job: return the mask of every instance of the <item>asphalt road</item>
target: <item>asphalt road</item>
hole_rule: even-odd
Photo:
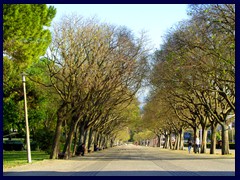
[[[235,176],[235,156],[227,155],[223,156],[221,155],[199,154],[188,154],[187,150],[179,151],[131,145],[124,145],[118,147],[110,148],[97,152],[87,154],[83,157],[77,157],[67,160],[43,160],[45,161],[25,165],[13,168],[3,170],[3,176]]]

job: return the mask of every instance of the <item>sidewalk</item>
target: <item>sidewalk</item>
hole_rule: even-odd
[[[174,150],[152,147],[129,145],[118,146],[94,153],[87,154],[83,157],[77,157],[66,160],[48,160],[3,170],[3,175],[6,176],[235,176],[235,158],[231,155],[222,156],[224,155],[197,154],[193,153],[189,154],[186,148],[183,150]]]
[[[215,149],[215,155],[221,155],[221,149]],[[229,150],[230,154],[230,155],[234,155],[235,157],[235,149],[231,149]],[[207,148],[207,150],[206,154],[210,154],[210,148]],[[188,151],[188,147],[184,147],[184,151]],[[191,153],[195,153],[193,151],[193,147],[191,150]]]

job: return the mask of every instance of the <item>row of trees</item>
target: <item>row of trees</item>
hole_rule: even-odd
[[[182,21],[169,31],[161,48],[155,52],[152,73],[150,79],[152,90],[147,104],[144,108],[144,113],[143,120],[149,130],[152,130],[160,139],[160,135],[165,135],[166,142],[168,142],[172,133],[177,136],[175,146],[169,148],[181,149],[183,146],[183,136],[184,130],[191,128],[194,132],[194,140],[198,134],[200,128],[202,129],[201,154],[206,152],[207,129],[211,128],[211,149],[210,153],[214,153],[216,141],[216,129],[219,124],[222,129],[222,154],[229,154],[228,127],[232,121],[235,114],[235,5],[231,4],[223,4],[219,5],[213,4],[206,4],[202,5],[190,5],[188,11],[190,17],[187,21]],[[165,143],[165,147],[168,148],[172,143]]]
[[[64,123],[67,137],[62,153],[68,152],[68,156],[72,152],[71,145],[74,137],[74,142],[73,155],[78,144],[85,143],[89,150],[92,141],[93,133],[97,134],[101,138],[95,138],[94,144],[101,146],[107,146],[108,141],[114,142],[115,133],[125,126],[129,118],[123,115],[128,105],[134,103],[137,108],[137,103],[133,101],[136,93],[141,86],[142,81],[145,76],[147,59],[146,58],[147,53],[144,42],[144,35],[139,38],[135,38],[130,31],[123,27],[116,27],[106,24],[101,24],[94,19],[85,19],[74,15],[63,17],[61,22],[54,25],[53,30],[53,39],[46,57],[44,61],[47,65],[50,85],[55,91],[61,99],[60,105],[57,111],[57,126],[55,132],[54,143],[52,149],[51,158],[55,158],[58,152],[60,139],[62,131],[62,126]],[[88,142],[86,142],[86,137],[89,133]]]
[[[76,153],[78,145],[84,143],[89,150],[95,144],[101,147],[112,146],[116,140],[134,139],[138,141],[142,139],[149,139],[155,135],[159,138],[159,147],[161,134],[165,136],[165,148],[181,149],[183,145],[183,134],[185,129],[192,128],[194,132],[194,140],[200,128],[203,133],[201,148],[202,153],[206,152],[206,145],[207,129],[211,127],[211,153],[214,153],[216,140],[216,127],[221,124],[223,145],[222,154],[229,154],[228,132],[228,126],[231,121],[230,115],[235,115],[235,6],[227,4],[217,5],[189,5],[190,19],[179,23],[166,35],[165,41],[161,48],[153,54],[153,64],[149,78],[152,89],[151,94],[140,119],[139,104],[135,96],[149,72],[148,65],[148,57],[147,40],[144,32],[137,38],[125,27],[119,27],[100,22],[95,18],[86,19],[77,15],[64,16],[49,29],[52,20],[56,13],[56,9],[45,5],[23,4],[3,5],[3,25],[4,35],[3,54],[4,128],[6,135],[10,129],[15,130],[21,135],[25,135],[23,107],[23,93],[21,79],[21,72],[28,72],[27,92],[29,111],[29,121],[32,139],[37,142],[40,148],[49,152],[51,158],[57,158],[60,151],[68,157]],[[176,143],[172,148],[171,137],[173,133],[176,137]]]
[[[29,111],[29,122],[33,140],[37,141],[41,149],[47,150],[50,154],[50,158],[57,158],[60,151],[68,158],[76,153],[78,145],[84,143],[90,151],[95,143],[100,147],[112,146],[116,139],[122,140],[129,136],[127,127],[133,122],[138,120],[140,115],[138,102],[135,96],[142,84],[147,72],[148,49],[146,49],[146,38],[143,32],[138,39],[125,27],[118,27],[100,22],[94,18],[86,19],[77,15],[64,16],[61,20],[53,25],[51,34],[47,27],[57,11],[53,7],[42,5],[4,5],[4,40],[4,128],[7,132],[11,128],[24,133],[24,119],[21,111],[23,106],[20,75],[23,71],[27,72],[29,80],[27,84]],[[12,17],[23,18],[21,22],[15,21],[13,25],[9,22]],[[34,20],[40,23],[38,28],[35,28]],[[16,32],[16,27],[23,26]],[[28,9],[27,13],[21,9]],[[26,25],[28,29],[24,29]]]

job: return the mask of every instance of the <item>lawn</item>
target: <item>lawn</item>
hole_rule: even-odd
[[[25,151],[4,151],[3,154],[3,168],[9,168],[21,165],[27,164],[27,152]],[[32,163],[39,161],[41,161],[45,159],[49,159],[49,155],[42,151],[31,151],[31,155]]]

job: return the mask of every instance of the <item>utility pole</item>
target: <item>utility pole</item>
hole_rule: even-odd
[[[31,157],[30,142],[29,130],[28,121],[28,116],[27,105],[26,90],[26,83],[25,85],[26,81],[25,76],[27,74],[23,73],[22,74],[23,89],[24,93],[24,103],[25,115],[26,131],[26,139],[27,153],[28,163],[31,163]]]

